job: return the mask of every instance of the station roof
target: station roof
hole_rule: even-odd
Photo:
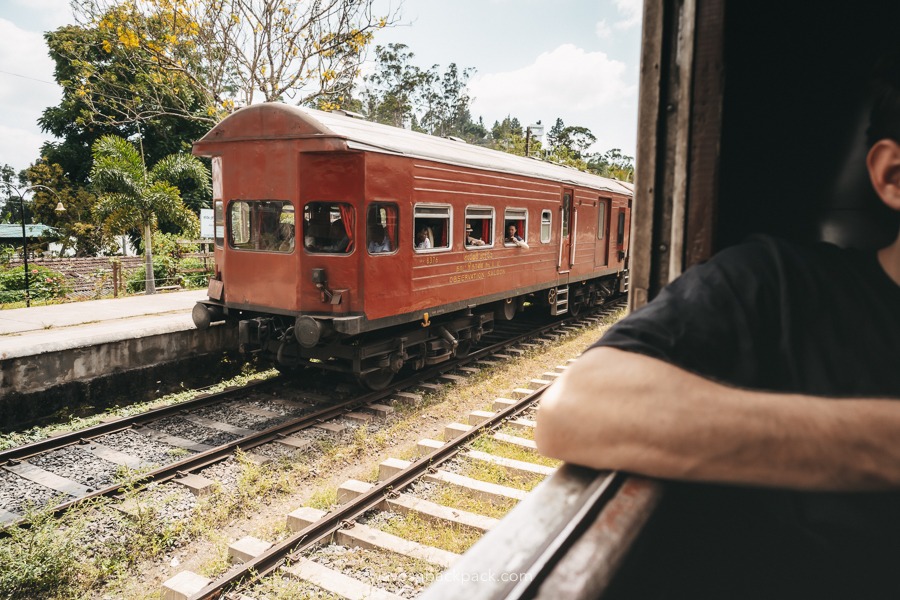
[[[22,240],[22,224],[4,224],[0,223],[0,240]],[[57,235],[57,229],[41,224],[26,224],[26,234],[28,238],[33,239],[42,237],[45,235]]]
[[[280,139],[320,137],[338,138],[345,141],[347,148],[359,150],[392,154],[551,180],[559,183],[583,186],[632,196],[633,186],[625,182],[606,178],[540,160],[518,156],[451,139],[434,136],[369,121],[337,112],[327,112],[279,103],[262,103],[240,109],[222,121],[198,142],[197,146],[206,150],[205,145],[218,142],[257,139]]]

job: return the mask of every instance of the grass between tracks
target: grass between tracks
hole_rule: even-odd
[[[37,513],[31,517],[37,525],[0,541],[0,598],[42,597],[47,599],[85,597],[139,599],[158,598],[161,583],[186,568],[213,578],[228,568],[227,545],[245,534],[276,542],[288,535],[284,515],[299,506],[332,507],[336,501],[336,487],[348,478],[375,480],[378,462],[389,456],[408,458],[415,456],[415,442],[422,437],[439,437],[445,423],[463,419],[467,411],[489,407],[494,399],[523,384],[523,373],[532,378],[573,356],[596,339],[600,330],[594,329],[567,336],[552,347],[532,352],[475,375],[463,386],[451,386],[437,394],[428,394],[420,407],[401,407],[390,420],[357,428],[337,439],[322,438],[311,452],[261,467],[239,455],[234,461],[237,475],[233,484],[221,486],[210,495],[196,500],[172,484],[161,485],[151,500],[137,491],[138,474],[132,473],[133,481],[122,486],[123,495],[138,505],[129,516],[114,507],[114,501],[100,500],[56,519]],[[432,488],[428,500],[497,518],[506,513],[515,503],[487,503],[442,486]],[[548,463],[534,454],[483,438],[472,447],[516,459]],[[298,598],[294,581],[273,582],[262,598]],[[393,525],[397,530],[418,531],[423,540],[433,535],[419,525],[405,521]],[[480,476],[501,484],[505,475],[492,469],[481,469]],[[457,542],[447,539],[434,541],[435,545],[464,548],[470,543],[464,537]],[[160,519],[174,511],[182,516]],[[528,481],[517,484],[528,490]]]

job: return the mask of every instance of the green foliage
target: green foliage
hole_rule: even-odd
[[[608,151],[602,154],[598,153],[590,156],[587,164],[588,170],[602,176],[608,177],[630,182],[634,182],[635,167],[633,157],[622,154],[620,149],[616,148]]]
[[[360,104],[361,110],[370,120],[399,127],[406,127],[433,135],[459,137],[471,143],[482,143],[487,136],[487,131],[481,122],[473,122],[469,108],[470,100],[466,86],[468,79],[475,72],[473,68],[459,69],[455,63],[451,63],[445,72],[441,73],[437,64],[426,70],[411,63],[414,56],[403,43],[376,47],[377,71],[364,78],[365,86],[362,92]]]
[[[168,257],[153,257],[153,272],[155,284],[161,286],[173,285],[177,284],[177,279],[175,275],[177,262]],[[126,281],[126,291],[129,293],[138,293],[146,291],[146,271],[143,266],[129,272]]]
[[[50,299],[61,298],[72,291],[64,275],[45,267],[36,265],[29,265],[29,294],[32,299]],[[0,302],[6,303],[24,300],[25,282],[25,275],[24,264],[0,272]]]
[[[208,284],[210,278],[213,273],[211,268],[198,259],[184,259],[179,264],[178,269],[182,284],[185,288],[205,288]]]
[[[78,540],[83,522],[76,510],[57,521],[49,511],[28,510],[24,518],[31,524],[27,527],[14,527],[7,530],[8,535],[0,540],[0,597],[12,599],[19,598],[42,598],[52,596],[73,584],[82,569],[79,544]]]

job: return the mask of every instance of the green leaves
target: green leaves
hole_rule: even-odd
[[[199,221],[192,211],[183,204],[177,183],[188,183],[207,191],[210,185],[210,175],[207,168],[195,157],[182,154],[168,155],[147,171],[139,151],[128,141],[115,136],[103,136],[93,146],[94,165],[91,171],[92,184],[100,194],[96,207],[97,212],[111,232],[122,233],[132,229],[155,225],[158,218],[164,218],[178,225],[189,235],[194,235],[199,228]]]

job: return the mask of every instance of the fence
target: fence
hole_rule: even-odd
[[[29,258],[30,286],[36,289],[43,283],[35,267],[44,267],[62,275],[64,279],[65,299],[74,301],[104,298],[143,292],[144,272],[144,256],[127,257],[49,258]],[[186,253],[166,275],[156,277],[156,287],[164,289],[206,286],[206,275],[213,273],[214,257],[210,252]],[[4,298],[0,298],[0,305],[5,302],[24,301],[24,292],[20,290],[11,290],[3,293]],[[13,269],[24,264],[20,258],[9,260],[8,269]]]

